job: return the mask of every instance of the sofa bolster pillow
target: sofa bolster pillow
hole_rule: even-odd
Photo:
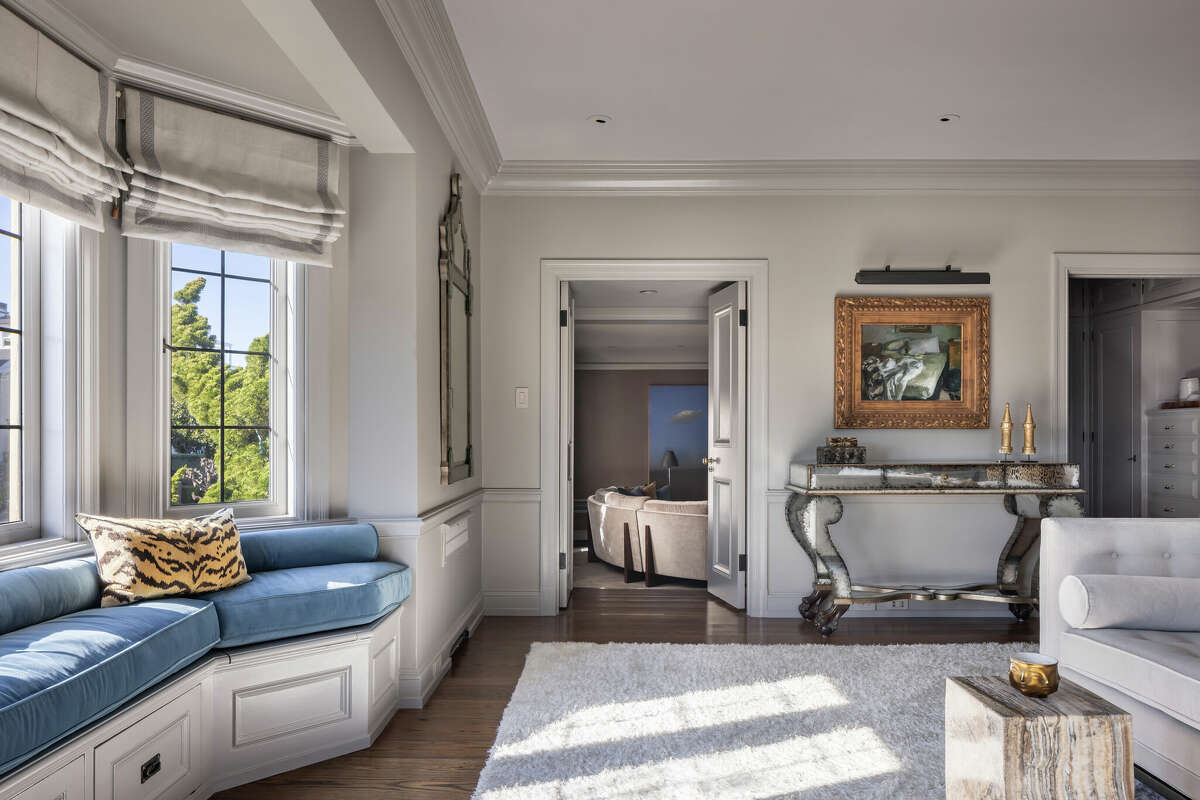
[[[329,525],[244,532],[241,536],[242,553],[250,573],[313,566],[374,561],[379,553],[378,534],[371,524],[353,524],[349,525]]]
[[[0,572],[0,635],[68,614],[99,606],[102,585],[93,559],[72,559]]]
[[[1106,574],[1102,575],[1067,575],[1059,586],[1059,607],[1063,618],[1072,628],[1087,629],[1110,628],[1173,631],[1200,631],[1200,578],[1189,578]]]

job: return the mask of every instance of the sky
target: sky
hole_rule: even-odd
[[[226,280],[226,338],[229,349],[246,350],[253,339],[270,332],[270,284],[260,282],[237,280],[231,277]],[[172,244],[172,267],[220,272],[220,250],[190,245]],[[263,278],[270,278],[270,260],[265,257],[226,252],[226,273],[230,276],[240,275]],[[198,304],[198,312],[209,319],[213,336],[220,336],[220,280],[214,277],[202,276],[208,278]],[[197,277],[191,273],[174,271],[172,275],[172,294]]]

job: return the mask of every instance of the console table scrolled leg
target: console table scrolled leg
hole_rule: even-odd
[[[786,508],[787,520],[793,535],[811,561],[814,574],[813,591],[800,603],[799,608],[802,617],[815,622],[825,635],[832,633],[845,609],[832,603],[833,596],[850,597],[851,583],[847,568],[830,536],[829,527],[840,520],[843,512],[842,502],[837,497],[794,494],[789,498]]]
[[[1004,500],[1004,509],[1017,518],[1016,524],[1000,556],[997,569],[997,582],[1001,587],[1010,586],[1020,587],[1018,591],[1032,597],[1039,597],[1040,588],[1038,578],[1040,541],[1040,528],[1042,519],[1056,517],[1083,517],[1083,507],[1075,495],[1050,495],[1039,498],[1031,495],[1005,495]],[[1023,621],[1029,618],[1036,606],[1026,603],[1010,603],[1009,609],[1017,619]],[[1001,588],[1001,592],[1015,594],[1019,592]]]

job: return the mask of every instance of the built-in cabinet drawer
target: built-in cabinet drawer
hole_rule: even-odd
[[[1148,508],[1149,516],[1154,517],[1183,518],[1200,517],[1200,501],[1190,499],[1151,494],[1149,498]]]
[[[204,695],[201,686],[197,686],[95,748],[95,800],[172,800],[185,797],[197,788],[202,781],[204,769],[199,762],[206,733],[202,728]]]
[[[87,775],[84,755],[80,755],[74,759],[14,797],[14,800],[84,800],[87,796]]]
[[[1194,499],[1200,499],[1200,477],[1151,475],[1149,482],[1149,491],[1154,494]]]
[[[1149,470],[1150,474],[1169,475],[1200,475],[1200,457],[1184,454],[1152,454],[1149,463]]]
[[[1195,456],[1200,454],[1200,437],[1194,436],[1180,436],[1174,437],[1152,436],[1149,441],[1150,454],[1178,454]]]
[[[1192,413],[1184,414],[1168,414],[1152,416],[1149,422],[1149,436],[1187,436],[1200,434],[1200,415]]]

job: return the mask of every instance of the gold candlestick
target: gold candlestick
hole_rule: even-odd
[[[1022,451],[1023,454],[1029,456],[1036,454],[1035,439],[1035,431],[1036,425],[1032,413],[1030,402],[1027,406],[1027,412],[1025,421],[1023,425],[1024,435],[1024,443]]]
[[[999,449],[999,453],[1006,456],[1013,452],[1012,441],[1012,431],[1014,426],[1011,416],[1009,403],[1005,403],[1004,413],[1002,421],[1000,426],[1001,430],[1001,444]]]

